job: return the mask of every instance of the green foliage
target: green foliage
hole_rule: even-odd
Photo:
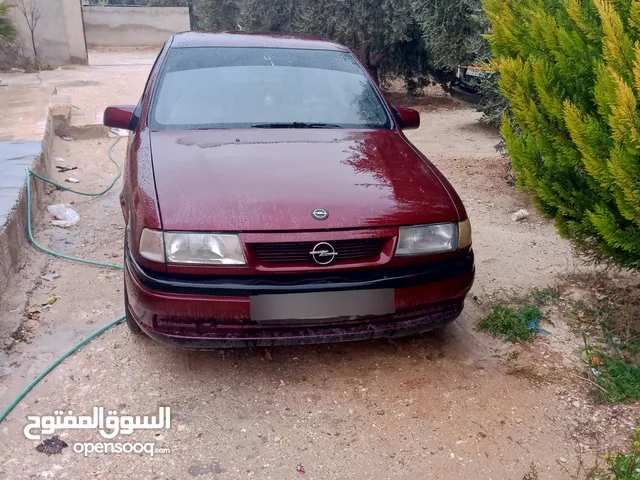
[[[220,0],[215,2],[208,0],[193,0],[192,28],[199,30],[209,30],[213,31],[224,30],[229,30],[233,31],[238,30],[241,12],[239,3],[235,0]]]
[[[494,304],[491,314],[478,323],[477,329],[491,334],[497,337],[501,337],[510,342],[525,341],[532,341],[539,331],[538,322],[544,318],[541,308],[562,299],[556,288],[548,287],[543,289],[535,289],[523,296],[512,296]]]
[[[487,24],[478,0],[272,0],[268,2],[261,0],[192,0],[197,29],[218,30],[222,29],[304,33],[325,37],[347,45],[371,71],[376,76],[382,78],[400,76],[414,83],[423,83],[427,75],[445,83],[450,79],[457,64],[485,59],[489,51],[482,34],[486,32]]]
[[[534,196],[541,212],[555,219],[560,233],[571,240],[583,252],[598,260],[610,260],[624,267],[640,269],[640,117],[636,106],[640,92],[640,2],[636,0],[483,0],[492,29],[489,39],[501,77],[500,88],[510,102],[513,119],[505,119],[502,130],[520,185]]]
[[[607,471],[598,473],[594,476],[598,480],[640,480],[640,429],[636,429],[633,443],[628,453],[607,454],[605,457],[607,464]]]
[[[498,337],[502,337],[509,342],[523,341],[527,342],[532,341],[536,333],[528,324],[530,321],[536,323],[542,315],[540,309],[532,305],[524,305],[518,309],[502,304],[498,304],[494,306],[492,313],[478,324],[478,330],[486,332]]]
[[[502,93],[499,88],[500,74],[496,71],[492,71],[487,74],[484,81],[479,86],[479,92],[481,96],[480,103],[476,106],[477,110],[483,113],[482,122],[499,127],[504,117],[511,118],[511,114],[509,108],[509,101]]]
[[[600,369],[601,374],[597,378],[597,383],[607,391],[604,394],[606,400],[612,402],[623,403],[640,401],[640,367],[630,364],[618,359],[612,359],[602,354],[602,365]]]
[[[0,46],[8,44],[12,42],[16,37],[16,31],[14,26],[12,22],[8,19],[10,4],[0,4]]]
[[[423,33],[428,51],[434,67],[442,69],[450,69],[459,64],[465,65],[484,61],[490,58],[491,51],[486,40],[481,34],[488,31],[488,23],[480,0],[436,1],[427,1],[423,0],[413,2],[413,10]]]

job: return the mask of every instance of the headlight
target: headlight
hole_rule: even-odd
[[[164,234],[166,258],[167,263],[186,264],[231,265],[246,265],[246,260],[238,235],[218,234],[186,233],[169,232]]]
[[[144,258],[151,261],[159,263],[165,263],[165,256],[164,241],[162,232],[148,229],[143,229],[140,239],[139,248],[139,254]]]
[[[468,219],[459,223],[459,237],[458,248],[460,249],[470,247],[472,243],[472,232],[470,220]]]
[[[441,224],[435,224],[400,228],[399,240],[396,252],[396,256],[407,256],[439,253],[457,250],[459,242],[459,227],[458,223],[445,223]]]

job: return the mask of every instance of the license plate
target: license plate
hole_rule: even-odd
[[[380,290],[368,290],[270,295],[250,296],[251,320],[260,323],[318,323],[345,320],[375,315],[389,315],[395,313],[395,293],[393,289],[384,289]]]
[[[487,77],[487,72],[479,69],[475,69],[469,68],[466,73],[467,76],[483,77]]]

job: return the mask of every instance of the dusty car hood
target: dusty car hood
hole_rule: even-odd
[[[167,131],[151,132],[151,139],[154,173],[163,228],[168,230],[249,231],[336,229],[378,226],[395,226],[457,220],[457,212],[448,192],[434,173],[434,167],[423,160],[397,131],[345,131],[310,129],[266,130]],[[319,207],[329,211],[329,218],[324,221],[315,220],[310,213]]]

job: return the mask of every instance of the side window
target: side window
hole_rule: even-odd
[[[141,117],[144,104],[144,100],[146,97],[148,91],[157,66],[161,58],[165,52],[168,46],[169,42],[166,42],[162,49],[159,53],[155,60],[144,88],[143,93],[136,108],[134,112],[134,120],[136,124]]]

